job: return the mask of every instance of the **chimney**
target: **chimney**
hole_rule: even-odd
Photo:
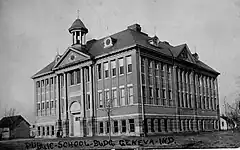
[[[141,26],[138,24],[135,24],[128,26],[128,29],[131,29],[138,32],[141,32]]]
[[[192,56],[197,60],[199,60],[199,57],[197,53],[192,54]]]

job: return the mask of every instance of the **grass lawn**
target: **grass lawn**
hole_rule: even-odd
[[[97,149],[122,148],[126,149],[127,148],[131,148],[144,147],[144,149],[153,148],[179,148],[183,149],[186,148],[190,149],[197,148],[224,148],[229,147],[233,148],[240,147],[240,131],[221,131],[217,132],[207,132],[196,134],[197,133],[191,134],[179,135],[163,135],[144,137],[112,137],[112,142],[108,142],[108,137],[95,137],[73,138],[37,139],[20,139],[16,140],[0,141],[0,150],[9,150],[7,149],[15,150],[22,149],[20,150],[29,149],[60,149],[64,150],[83,149]]]

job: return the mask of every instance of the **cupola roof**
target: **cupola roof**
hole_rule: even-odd
[[[84,33],[88,33],[88,30],[83,23],[78,17],[73,23],[71,27],[69,29],[70,34],[72,32],[70,31],[77,30],[81,30],[86,32]]]

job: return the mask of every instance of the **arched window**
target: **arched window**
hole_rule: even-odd
[[[79,102],[73,102],[70,108],[70,112],[73,114],[76,113],[80,113],[81,109],[80,111],[80,106]]]

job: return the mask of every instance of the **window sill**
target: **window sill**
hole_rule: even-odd
[[[124,76],[124,74],[119,74],[119,77]]]

